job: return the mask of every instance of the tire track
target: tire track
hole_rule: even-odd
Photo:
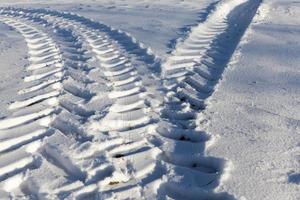
[[[13,130],[13,132],[18,132],[20,126],[25,125],[28,123],[46,118],[55,112],[55,108],[53,108],[51,101],[45,101],[48,99],[54,100],[60,93],[60,88],[54,88],[49,89],[48,91],[43,91],[35,92],[28,89],[19,92],[22,93],[27,93],[27,91],[33,93],[30,97],[24,95],[20,101],[16,101],[9,106],[9,109],[16,110],[13,117],[7,119],[1,120],[0,124],[1,134],[6,136],[10,135],[12,137],[10,138],[16,145],[18,141],[20,142],[25,142],[22,140],[18,140],[18,134],[14,138],[14,134],[10,134],[10,130]],[[53,40],[44,33],[26,24],[8,17],[2,17],[1,21],[13,27],[24,36],[29,48],[30,48],[31,52],[36,52],[43,48],[43,46],[50,46],[49,51],[46,55],[46,58],[36,60],[40,54],[33,55],[32,54],[30,58],[32,65],[28,67],[30,69],[32,66],[39,65],[43,68],[46,68],[48,58],[52,60],[53,66],[47,68],[48,72],[52,72],[54,74],[59,78],[62,74],[61,55],[58,49]],[[37,72],[33,72],[34,74],[28,76],[23,79],[27,82],[31,82],[28,88],[39,85],[38,79],[42,79]],[[6,139],[4,142],[7,145],[1,144],[2,150],[3,152],[12,148],[9,144],[9,140]],[[35,108],[35,113],[31,112],[28,108],[43,101],[43,103],[39,108]],[[33,129],[39,129],[43,127],[36,123],[37,128]],[[51,55],[53,51],[56,55]],[[46,134],[41,131],[40,134]],[[39,43],[39,40],[43,40],[43,41]],[[46,123],[44,127],[48,127]],[[45,122],[48,120],[44,120]],[[23,135],[22,137],[27,135]],[[3,147],[6,146],[7,148]]]
[[[108,37],[102,36],[103,33],[88,28],[77,22],[61,18],[55,19],[51,16],[47,16],[48,20],[55,20],[59,23],[64,23],[64,26],[71,26],[75,30],[81,30],[77,33],[82,36],[87,42],[98,59],[104,72],[104,74],[110,82],[112,89],[109,96],[114,102],[105,118],[99,123],[97,123],[98,131],[104,132],[108,132],[108,136],[106,142],[109,146],[105,149],[107,163],[105,168],[98,169],[102,179],[94,180],[91,182],[96,182],[89,185],[72,194],[73,198],[83,199],[90,195],[96,195],[100,192],[105,196],[113,198],[123,197],[129,190],[138,190],[136,198],[141,198],[141,192],[138,184],[141,180],[149,175],[156,166],[156,156],[158,155],[159,149],[154,146],[150,143],[147,135],[148,129],[153,117],[150,116],[147,97],[149,94],[144,86],[144,81],[152,81],[145,74],[142,78],[135,67],[126,56],[121,54],[121,50],[115,42],[111,41]],[[145,158],[143,157],[148,157],[145,163],[140,162]],[[108,144],[116,141],[119,141],[112,146]],[[89,153],[94,154],[93,149],[89,149]],[[94,187],[93,192],[87,189]],[[112,192],[118,190],[119,192]]]
[[[194,23],[187,25],[186,25],[182,27],[177,30],[177,37],[173,39],[171,39],[167,45],[167,47],[171,49],[171,50],[176,48],[176,44],[184,40],[185,40],[192,28],[205,21],[208,17],[215,9],[218,4],[219,4],[220,0],[215,0],[217,1],[208,2],[208,5],[204,8],[198,13],[198,19],[196,19]],[[167,52],[170,53],[172,53],[172,51]]]
[[[29,83],[28,87],[20,91],[20,100],[16,101],[10,105],[9,109],[15,110],[12,117],[0,121],[1,135],[1,154],[0,158],[3,165],[1,171],[1,185],[6,189],[11,181],[18,180],[17,185],[12,189],[7,190],[12,197],[25,196],[35,196],[38,198],[45,198],[51,194],[51,186],[48,186],[46,194],[37,191],[46,184],[39,184],[39,173],[43,172],[49,175],[48,181],[57,177],[63,177],[66,175],[72,177],[71,179],[65,178],[61,178],[60,182],[55,188],[74,181],[80,183],[85,180],[86,172],[81,170],[77,164],[70,160],[68,153],[54,145],[57,139],[66,140],[65,144],[76,145],[90,139],[82,128],[82,121],[85,121],[92,113],[84,109],[84,103],[88,101],[92,95],[87,89],[87,83],[91,82],[85,73],[83,73],[81,68],[89,58],[84,55],[81,41],[73,35],[72,31],[62,28],[58,26],[54,27],[56,34],[55,40],[61,41],[58,46],[48,35],[30,25],[30,21],[23,22],[27,17],[20,19],[11,12],[12,17],[2,17],[2,21],[13,27],[23,35],[28,45],[31,65],[26,68],[29,74],[24,81]],[[11,157],[15,159],[7,159]]]
[[[126,187],[121,182],[131,182],[136,186],[138,177],[144,177],[155,165],[156,159],[155,159],[158,149],[155,149],[150,143],[136,134],[142,133],[148,130],[146,126],[150,123],[151,117],[147,116],[146,92],[140,93],[145,90],[137,71],[130,61],[124,56],[120,55],[120,48],[117,48],[118,44],[109,40],[105,35],[101,38],[102,33],[94,30],[90,30],[84,26],[62,18],[55,19],[50,16],[44,16],[43,18],[47,18],[47,22],[57,26],[70,27],[74,30],[80,30],[78,35],[91,47],[104,70],[104,74],[111,83],[112,90],[109,97],[115,101],[103,124],[107,124],[111,123],[117,125],[108,127],[102,131],[110,133],[109,139],[105,139],[106,146],[103,141],[99,144],[106,147],[102,149],[98,147],[96,141],[91,142],[89,141],[79,145],[85,150],[79,150],[81,155],[74,159],[80,161],[88,159],[93,161],[98,155],[102,156],[105,149],[109,161],[90,169],[85,178],[86,187],[74,187],[80,190],[71,194],[72,198],[86,198],[91,195],[88,189],[96,185],[98,192],[106,192],[119,183],[120,187]],[[64,140],[60,135],[60,139],[52,141],[53,136],[48,139],[43,155],[59,164],[64,163],[61,161],[65,156],[58,156],[65,151],[60,151],[53,146],[57,140],[62,141]],[[60,166],[71,175],[75,175],[76,169],[69,169],[68,166],[75,166],[71,164]],[[138,161],[142,159],[145,155],[150,155],[153,154],[145,165],[140,165]],[[66,191],[57,190],[57,196],[65,195]],[[63,149],[67,146],[56,143]],[[111,196],[110,191],[103,195]],[[150,76],[147,81],[152,81]],[[68,156],[71,160],[74,157]],[[118,110],[121,106],[123,110]],[[63,144],[69,144],[67,141]],[[21,13],[15,12],[17,15]]]
[[[48,77],[52,74],[59,82],[63,75],[63,68],[61,54],[55,42],[45,33],[19,20],[9,17],[1,17],[1,21],[13,27],[24,36],[29,50],[31,65],[27,68],[32,73],[23,79],[30,84],[25,90],[20,91],[21,96],[19,100],[11,104],[9,108],[15,110],[12,117],[0,121],[1,143],[1,185],[8,197],[10,188],[9,183],[14,182],[16,187],[20,186],[26,178],[25,177],[26,171],[40,168],[42,157],[37,151],[41,146],[41,139],[53,134],[54,130],[49,127],[56,111],[56,98],[61,94],[61,87],[50,87],[46,90],[35,90],[31,88],[39,88],[44,80],[52,80]],[[44,76],[41,74],[49,74]]]
[[[172,149],[163,139],[165,147],[165,160],[170,163],[176,166],[172,171],[175,176],[170,178],[161,186],[161,190],[164,190],[169,197],[176,199],[234,199],[231,195],[224,193],[216,193],[213,191],[220,183],[221,178],[227,173],[228,167],[228,162],[222,159],[209,157],[205,156],[205,146],[214,141],[209,134],[201,131],[199,115],[205,108],[207,98],[211,96],[215,89],[214,89],[222,75],[225,68],[237,46],[243,34],[250,23],[261,1],[229,0],[219,3],[214,12],[209,15],[206,21],[191,29],[191,32],[185,40],[177,44],[175,49],[170,56],[162,66],[167,96],[166,101],[166,107],[163,111],[164,117],[171,123],[164,127],[160,126],[162,135],[175,141],[175,145]],[[196,134],[199,138],[194,138]],[[179,180],[178,176],[183,178]]]
[[[259,2],[241,1],[233,0],[221,3],[203,23],[193,29],[187,39],[178,45],[168,60],[163,64],[164,84],[153,75],[155,60],[142,48],[137,47],[135,43],[103,25],[75,14],[47,10],[3,9],[2,13],[18,16],[50,27],[64,27],[72,35],[71,40],[57,39],[73,52],[80,47],[85,47],[91,59],[95,58],[107,82],[108,92],[107,96],[111,105],[103,116],[99,119],[88,121],[88,113],[79,108],[73,109],[80,101],[89,102],[93,96],[90,92],[73,86],[87,79],[82,76],[72,76],[69,71],[64,76],[76,77],[76,81],[64,81],[62,88],[65,93],[71,94],[59,99],[59,107],[67,111],[51,124],[55,131],[59,130],[64,134],[53,134],[45,140],[39,152],[49,162],[40,162],[39,169],[53,169],[51,170],[33,170],[21,188],[23,193],[48,198],[89,199],[143,199],[233,199],[228,193],[214,193],[226,168],[227,163],[221,159],[205,156],[205,149],[213,140],[210,135],[200,130],[197,116],[205,107],[205,101],[212,93],[240,39],[255,13]],[[79,116],[85,116],[84,121],[92,123],[87,127],[65,122],[68,117],[77,122]],[[44,186],[55,175],[59,177],[68,177],[53,184]],[[51,98],[52,93],[35,97],[35,101]],[[13,105],[17,108],[31,104],[32,100]],[[46,82],[29,90],[38,91],[49,83]],[[29,166],[31,158],[26,156],[23,165]],[[64,63],[72,63],[75,57],[64,55],[69,58]],[[52,76],[56,72],[44,73],[44,77]],[[87,68],[81,64],[74,68]],[[45,172],[46,178],[39,179]],[[41,55],[45,60],[49,55]],[[68,114],[75,110],[75,115]],[[84,63],[88,60],[79,59]],[[237,20],[238,16],[244,20]],[[46,53],[45,49],[39,53]]]

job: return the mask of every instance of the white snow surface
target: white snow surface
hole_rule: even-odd
[[[0,113],[0,199],[147,199],[244,200],[300,200],[300,56],[300,1],[294,0],[127,0],[50,0],[0,0]]]
[[[251,199],[285,199],[289,200],[300,199],[300,184],[299,180],[300,158],[300,131],[299,126],[300,112],[299,95],[300,97],[299,80],[300,71],[299,66],[300,60],[298,54],[300,48],[299,25],[300,4],[295,1],[265,1],[261,6],[252,24],[243,39],[217,90],[211,98],[209,107],[206,111],[203,118],[211,123],[207,126],[209,132],[220,136],[215,145],[208,150],[208,154],[225,157],[231,160],[233,164],[233,168],[228,179],[222,188],[235,194],[238,198]]]

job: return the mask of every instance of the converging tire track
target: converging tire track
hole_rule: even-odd
[[[13,130],[17,125],[31,133],[22,137],[34,137],[35,124],[47,124],[45,130],[50,131],[42,141],[33,145],[14,145],[0,156],[3,161],[2,171],[5,175],[0,182],[6,196],[20,197],[33,195],[37,198],[64,199],[208,199],[234,199],[230,194],[214,192],[226,170],[228,164],[222,159],[205,156],[205,149],[214,139],[200,129],[198,116],[205,108],[205,101],[213,92],[242,35],[251,21],[260,1],[228,0],[219,4],[206,20],[193,29],[185,41],[178,44],[172,54],[162,66],[164,76],[162,81],[157,75],[156,58],[137,43],[128,40],[121,32],[110,29],[103,25],[75,14],[44,10],[8,8],[2,9],[1,14],[12,21],[29,21],[24,25],[33,24],[46,26],[46,30],[54,30],[53,39],[43,33],[39,38],[31,39],[28,44],[31,64],[27,69],[33,73],[23,80],[30,82],[41,81],[20,91],[20,95],[29,95],[11,105],[10,108],[16,110],[16,116],[0,121],[3,131],[4,138],[13,131],[20,133],[19,127]],[[91,65],[97,66],[101,79],[106,80],[104,97],[107,105],[98,118],[96,107],[90,107],[99,88],[91,89],[95,80],[91,80],[87,74],[95,69]],[[29,121],[21,122],[28,106],[32,114],[24,118]],[[39,112],[46,106],[54,110],[49,113]],[[20,184],[14,187],[8,187],[9,183],[16,181]],[[15,155],[19,162],[9,160],[10,155]],[[60,177],[53,184],[47,185],[55,177]],[[42,69],[57,65],[53,70]],[[31,42],[35,44],[39,50],[33,49]],[[48,117],[40,123],[36,119]]]

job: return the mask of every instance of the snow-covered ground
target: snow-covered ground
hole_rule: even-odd
[[[299,56],[300,44],[300,21],[298,17],[300,13],[300,3],[293,1],[276,1],[267,1],[262,4],[257,15],[241,43],[233,60],[238,60],[231,64],[224,76],[222,82],[210,100],[211,107],[206,110],[205,119],[210,119],[208,127],[210,133],[217,133],[220,137],[216,144],[207,153],[230,159],[233,163],[233,169],[228,180],[224,186],[224,190],[234,193],[238,198],[243,196],[247,199],[262,199],[266,200],[281,199],[290,200],[300,199],[300,120],[300,87],[300,70],[299,66],[300,60]]]
[[[0,56],[1,60],[0,101],[0,199],[184,199],[223,200],[230,199],[295,200],[300,199],[300,100],[300,73],[298,53],[300,49],[300,2],[293,0],[214,0],[144,0],[140,1],[124,0],[67,0],[63,1],[27,0],[12,1],[2,0],[0,16]]]

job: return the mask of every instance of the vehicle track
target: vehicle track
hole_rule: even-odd
[[[91,195],[93,199],[100,192],[102,197],[109,198],[125,198],[126,194],[130,197],[140,198],[142,187],[137,183],[143,184],[143,179],[147,177],[153,170],[156,166],[157,155],[161,151],[151,143],[151,135],[148,134],[151,125],[154,121],[155,113],[150,113],[151,109],[148,104],[153,104],[150,99],[149,95],[156,90],[154,79],[145,71],[149,71],[143,66],[139,66],[139,71],[145,73],[142,77],[135,66],[131,63],[127,56],[122,55],[122,49],[102,33],[87,27],[78,22],[62,18],[46,15],[45,18],[54,23],[65,23],[62,25],[71,27],[81,35],[99,60],[105,76],[106,76],[112,89],[108,96],[114,102],[110,108],[108,113],[101,122],[97,122],[96,127],[96,131],[108,134],[105,140],[107,147],[103,149],[101,153],[107,161],[102,165],[107,166],[100,169],[97,173],[101,173],[101,179],[95,180],[92,183],[72,194],[72,198],[80,198],[84,199]],[[153,84],[154,91],[149,87],[145,89],[146,84]],[[93,146],[86,151],[92,152],[95,151]],[[86,191],[92,187],[94,192]],[[115,190],[121,190],[118,192],[111,192]],[[160,174],[162,170],[157,170]],[[152,94],[154,97],[159,95]]]
[[[32,184],[39,176],[40,171],[44,171],[51,178],[68,175],[80,181],[84,180],[87,172],[81,170],[70,159],[54,146],[56,138],[60,140],[69,140],[64,144],[75,145],[91,139],[85,132],[82,127],[84,122],[93,113],[85,108],[84,104],[89,101],[92,95],[87,86],[91,81],[83,69],[79,69],[87,66],[88,56],[83,53],[85,52],[79,39],[73,36],[71,31],[58,26],[54,27],[56,34],[55,40],[61,41],[59,45],[45,33],[34,27],[28,21],[15,17],[2,17],[2,21],[15,28],[25,37],[29,51],[31,65],[27,66],[28,76],[24,77],[27,87],[20,91],[20,99],[12,103],[9,108],[14,110],[13,116],[0,121],[1,135],[1,152],[0,159],[3,164],[1,180],[4,188],[14,180],[20,185],[12,196],[16,198],[20,196],[29,196],[33,195],[41,198],[44,196],[37,191],[45,185],[35,183],[33,187]],[[56,187],[71,182],[65,178],[61,178],[60,182]],[[46,191],[39,191],[42,192],[51,191],[51,185],[48,185]],[[10,157],[14,159],[7,159]]]
[[[171,49],[168,53],[171,53],[174,48],[175,50],[175,48],[177,44],[178,43],[184,40],[185,40],[192,28],[205,21],[212,12],[213,12],[220,1],[221,0],[215,0],[211,2],[208,2],[208,5],[198,13],[197,12],[198,16],[194,23],[187,25],[185,25],[177,30],[177,37],[170,40],[167,45],[168,48]]]
[[[40,144],[36,141],[54,133],[49,125],[54,115],[57,111],[55,107],[56,101],[56,97],[60,95],[61,89],[57,83],[63,76],[63,68],[60,50],[56,45],[53,40],[44,33],[33,27],[15,19],[2,16],[1,21],[13,27],[24,36],[30,51],[30,55],[31,65],[26,69],[33,72],[23,80],[30,83],[25,90],[19,92],[23,94],[21,98],[10,105],[9,109],[15,110],[12,117],[0,121],[1,149],[1,182],[15,175],[21,177],[23,172],[31,168],[38,168],[40,156],[35,153]],[[47,90],[36,91],[33,89],[41,86],[43,80],[56,80]],[[52,74],[56,79],[46,79],[47,75],[41,76],[44,74]],[[46,53],[42,52],[46,49]]]
[[[104,188],[117,182],[128,182],[129,179],[135,179],[139,176],[143,176],[155,160],[150,157],[147,165],[140,165],[133,161],[137,158],[143,156],[145,152],[157,154],[154,150],[149,147],[150,143],[144,138],[134,133],[138,126],[143,126],[138,131],[142,132],[146,130],[146,125],[150,123],[150,117],[146,116],[147,108],[145,100],[146,93],[141,93],[143,90],[141,80],[137,72],[128,59],[120,54],[119,49],[113,47],[117,45],[109,41],[105,35],[101,37],[103,34],[96,31],[90,30],[75,23],[71,23],[67,20],[60,19],[56,22],[48,18],[48,22],[55,26],[71,27],[75,30],[80,30],[80,37],[85,40],[85,43],[89,45],[94,52],[98,60],[100,60],[104,74],[111,83],[112,90],[108,97],[115,101],[109,112],[108,116],[104,118],[104,124],[112,124],[116,126],[108,126],[105,130],[101,130],[103,133],[109,131],[110,135],[106,138],[98,138],[101,142],[102,149],[98,147],[96,141],[83,142],[78,149],[83,148],[80,152],[80,156],[75,157],[79,160],[91,160],[101,156],[109,157],[102,160],[104,163],[92,168],[89,173],[85,173],[76,166],[72,162],[73,156],[65,155],[61,158],[58,154],[63,154],[65,149],[71,144],[68,139],[60,135],[49,137],[45,143],[44,152],[44,156],[57,161],[56,165],[63,165],[62,168],[69,172],[70,177],[78,173],[86,176],[77,178],[82,182],[85,182],[86,187],[80,187],[80,185],[76,187],[78,191],[71,194],[72,198],[81,198],[85,199],[91,194],[85,189],[95,186],[99,188],[100,184],[104,191],[108,190]],[[22,13],[15,12],[11,12],[12,15],[20,15],[22,18],[31,17]],[[128,167],[128,162],[131,162],[131,172],[124,172]],[[59,123],[63,120],[59,120],[58,123],[62,129],[67,125]],[[59,190],[57,196],[65,195]],[[58,144],[58,140],[63,142],[67,145]],[[39,18],[36,16],[30,16],[35,19]],[[105,159],[111,159],[106,163]],[[71,128],[67,127],[64,132]],[[46,195],[57,195],[52,193]],[[134,129],[132,134],[130,129]]]
[[[176,173],[188,178],[184,178],[180,181],[169,179],[164,186],[168,196],[177,199],[234,199],[231,195],[224,193],[216,193],[212,191],[218,187],[222,178],[230,168],[230,162],[220,159],[205,156],[205,146],[214,139],[208,134],[198,130],[201,129],[199,114],[205,109],[207,100],[212,94],[225,69],[241,38],[252,20],[261,1],[231,0],[219,2],[215,9],[204,22],[193,28],[185,40],[177,44],[174,50],[162,66],[167,99],[165,108],[166,118],[170,120],[172,126],[167,132],[170,137],[177,140],[183,140],[186,144],[179,145],[180,143],[170,151],[167,144],[164,152],[168,160],[178,166],[184,166],[186,169]],[[198,133],[194,135],[203,135],[202,139],[195,140],[188,135],[174,134],[174,132],[187,133]],[[199,170],[198,174],[194,172],[195,170]]]
[[[70,54],[54,53],[44,49],[38,52],[31,50],[29,44],[29,52],[40,55],[29,59],[33,62],[50,58],[59,54],[63,59],[62,75],[58,81],[60,85],[51,119],[48,123],[48,129],[53,131],[39,145],[35,145],[27,150],[20,146],[2,155],[4,172],[8,169],[13,169],[18,172],[7,173],[12,175],[3,178],[2,184],[6,195],[33,195],[38,198],[89,199],[207,199],[234,199],[230,194],[213,192],[218,187],[221,176],[225,173],[227,163],[222,159],[205,156],[205,147],[213,141],[210,135],[200,130],[198,115],[205,107],[205,101],[212,93],[240,39],[250,22],[260,2],[231,0],[220,3],[204,22],[193,29],[185,41],[177,45],[171,56],[162,66],[164,78],[163,82],[156,76],[155,57],[136,46],[130,50],[116,32],[103,27],[100,23],[94,22],[76,14],[45,10],[6,8],[1,11],[2,15],[25,19],[33,24],[43,24],[50,29],[55,28],[56,41],[61,44],[59,49],[67,50]],[[101,77],[106,80],[108,106],[104,114],[94,120],[96,108],[90,110],[86,109],[95,96],[88,87],[93,83],[87,75],[90,70],[88,62],[95,59],[103,73]],[[50,83],[44,82],[20,91],[21,95],[37,90],[38,95],[12,104],[12,109],[21,109],[28,106],[43,104],[56,93],[41,93],[41,88],[48,88],[47,84],[54,85],[50,78]],[[31,75],[25,81],[37,80],[51,77],[58,72],[53,70]],[[33,160],[32,156],[37,159],[30,172],[22,173],[27,169],[18,170],[19,166],[25,166]],[[33,120],[29,120],[26,126],[36,124],[35,116],[45,114],[31,109]],[[20,156],[19,162],[6,163],[11,152]],[[12,189],[6,186],[16,179],[21,186]],[[5,125],[7,121],[0,121],[1,128],[10,131],[12,125]],[[40,38],[34,41],[42,48],[51,48],[39,42],[49,39]],[[52,185],[45,184],[55,176],[60,178]],[[235,20],[240,13],[243,20]],[[45,173],[45,178],[39,178]]]

